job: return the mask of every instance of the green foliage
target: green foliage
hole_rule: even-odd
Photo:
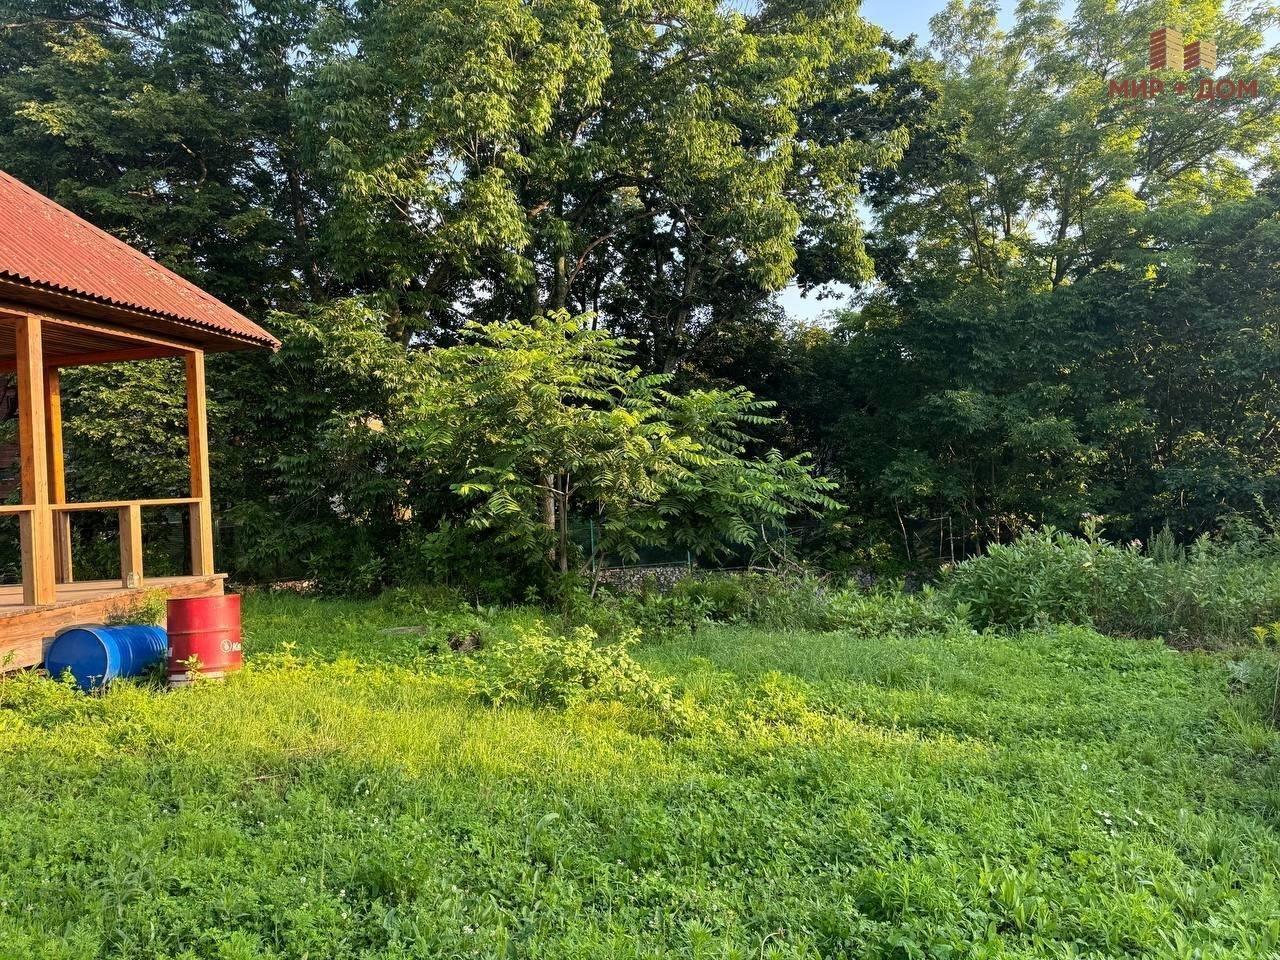
[[[776,628],[790,627],[807,630],[829,630],[839,623],[833,609],[830,586],[816,579],[773,576],[768,574],[749,573],[741,575],[729,574],[692,577],[679,582],[675,589],[676,594],[694,599],[706,607],[710,618],[722,623],[745,624]]]
[[[840,630],[866,637],[894,636],[907,637],[929,633],[962,632],[968,624],[969,610],[963,603],[953,603],[951,599],[926,587],[917,593],[906,593],[896,589],[883,590],[871,593],[854,590],[842,591],[833,598],[832,617]]]
[[[180,359],[69,368],[63,375],[62,387],[68,492],[70,499],[93,502],[119,499],[179,497],[189,493],[184,367]]]
[[[653,679],[627,652],[639,638],[635,632],[603,644],[592,629],[583,625],[562,633],[548,630],[540,621],[529,627],[516,627],[513,636],[503,637],[466,665],[465,673],[473,691],[483,702],[497,706],[517,704],[563,707],[589,699],[623,701],[646,709],[670,710],[676,702],[667,686]]]
[[[1257,712],[1275,726],[1280,727],[1280,657],[1272,650],[1254,650],[1231,664],[1233,683]],[[1273,624],[1265,633],[1268,641],[1274,645],[1280,643],[1280,625]]]
[[[166,619],[168,594],[165,590],[147,590],[107,613],[105,622],[109,625],[128,624],[163,625]]]
[[[384,425],[403,417],[411,398],[412,364],[404,349],[387,339],[382,315],[357,301],[344,301],[303,316],[273,314],[272,325],[284,343],[278,354],[218,357],[208,379],[217,404],[211,411],[212,444],[223,452],[213,469],[214,497],[226,507],[222,516],[237,534],[220,553],[233,568],[252,578],[309,577],[329,591],[369,594],[382,587],[401,532],[397,513],[403,505],[406,462]]]
[[[984,556],[963,562],[943,579],[947,594],[976,625],[1022,628],[1045,622],[1092,624],[1107,633],[1164,637],[1177,642],[1220,644],[1244,643],[1254,637],[1254,629],[1280,619],[1280,561],[1272,548],[1214,544],[1205,537],[1189,551],[1173,550],[1167,535],[1158,539],[1150,556],[1136,545],[1118,546],[1102,539],[1095,524],[1086,539],[1050,529],[1026,533],[1009,545],[992,545]]]
[[[347,281],[373,284],[396,306],[402,336],[439,324],[453,326],[459,305],[484,322],[559,310],[598,312],[606,324],[637,341],[647,367],[671,373],[707,333],[752,322],[756,309],[799,273],[810,283],[864,280],[870,273],[856,211],[862,171],[884,167],[901,153],[906,139],[900,113],[867,93],[891,60],[879,31],[858,17],[856,3],[763,4],[746,12],[703,0],[661,6],[561,0],[530,6],[507,0],[465,7],[443,0],[415,0],[390,6],[353,7],[327,19],[314,41],[315,71],[302,103],[326,179],[334,185],[328,253]],[[831,114],[858,109],[862,123],[832,122]]]
[[[627,344],[567,314],[469,329],[460,344],[413,351],[386,338],[386,315],[361,301],[341,301],[303,316],[272,315],[283,345],[276,355],[224,356],[211,366],[214,496],[222,505],[222,561],[246,579],[309,579],[327,593],[374,594],[387,584],[439,583],[461,589],[473,600],[504,600],[547,584],[551,567],[565,571],[590,562],[567,536],[571,519],[592,516],[602,531],[596,550],[629,557],[643,544],[676,542],[702,556],[764,544],[794,515],[835,506],[806,458],[757,451],[751,431],[771,424],[765,404],[741,389],[672,392],[665,377],[644,376],[630,364]],[[82,382],[69,405],[73,448],[70,486],[89,499],[131,492],[131,477],[163,476],[168,485],[180,481],[182,418],[157,426],[157,437],[138,447],[119,420],[100,420],[90,384],[122,388],[113,401],[122,408],[140,393],[164,399],[152,409],[177,411],[180,393],[165,365],[141,366],[131,381],[103,377]]]
[[[487,600],[546,585],[542,553],[567,572],[580,560],[566,535],[569,514],[597,521],[621,556],[658,540],[708,556],[737,545],[768,553],[782,525],[817,506],[801,541],[827,569],[955,561],[1044,523],[1067,527],[1083,512],[1105,513],[1126,540],[1165,526],[1185,545],[1235,511],[1259,520],[1278,489],[1276,303],[1276,57],[1263,44],[1278,15],[1267,5],[1023,4],[1005,31],[990,2],[953,2],[933,19],[928,49],[884,35],[850,1],[761,3],[742,10],[707,0],[644,7],[593,0],[368,3],[0,0],[0,166],[262,320],[287,341],[279,357],[222,357],[211,363],[213,470],[224,561],[242,578],[309,577],[331,592],[373,593],[389,582],[445,580]],[[165,362],[67,373],[69,485],[86,499],[182,492],[183,436],[175,369]],[[1260,96],[1206,104],[1108,98],[1104,79],[1144,73],[1142,34],[1171,17],[1193,36],[1214,37],[1224,73],[1258,79]],[[439,468],[420,462],[438,442],[412,421],[463,408],[468,416],[516,416],[529,442],[497,429],[462,439],[492,455]],[[788,330],[777,290],[823,291],[833,283],[857,286],[856,308],[817,328]],[[109,529],[85,518],[83,569],[104,571],[110,558]],[[435,352],[470,388],[417,390]],[[556,333],[568,314],[591,315],[590,331]],[[784,418],[763,420],[764,397],[778,400]],[[521,375],[549,390],[516,397]],[[841,487],[814,486],[810,461]]]
[[[880,283],[824,328],[802,330],[790,339],[770,388],[756,391],[779,400],[801,448],[811,450],[842,488],[837,497],[864,520],[851,545],[873,549],[887,542],[916,562],[952,562],[1039,525],[1073,526],[1083,512],[1106,514],[1120,537],[1144,537],[1168,523],[1185,544],[1234,511],[1259,516],[1256,504],[1276,502],[1280,353],[1276,348],[1277,123],[1274,92],[1209,106],[1171,92],[1179,77],[1169,75],[1170,94],[1143,107],[1106,94],[1106,78],[1145,75],[1143,36],[1157,23],[1179,23],[1193,35],[1217,38],[1222,75],[1257,77],[1260,90],[1276,90],[1278,62],[1261,32],[1277,23],[1274,7],[1204,3],[1174,11],[1158,4],[1021,4],[1009,30],[1001,30],[994,3],[956,1],[933,18],[931,55],[917,64],[940,91],[901,164],[889,175],[872,178],[876,227],[871,249]]]
[[[1222,545],[1202,538],[1195,543],[1182,561],[1155,565],[1155,599],[1151,617],[1151,633],[1176,640],[1205,640],[1218,643],[1237,643],[1250,639],[1255,627],[1280,620],[1280,558],[1273,548],[1266,551],[1243,551],[1231,544]]]
[[[291,99],[301,59],[292,54],[316,18],[317,5],[299,0],[261,0],[249,6],[204,0],[181,4],[102,0],[0,0],[0,167],[159,259],[236,307],[256,312],[296,296],[303,277],[315,278],[307,232],[318,198],[307,188]]]
[[[94,698],[29,673],[0,680],[0,954],[26,958],[396,957],[523,953],[574,960],[676,956],[824,957],[985,956],[990,958],[1134,955],[1269,959],[1280,947],[1274,919],[1280,861],[1274,759],[1280,746],[1228,658],[1103,637],[1084,627],[979,636],[961,629],[899,636],[711,625],[678,642],[633,648],[632,657],[654,678],[680,684],[691,720],[672,737],[631,703],[575,695],[568,707],[486,706],[449,672],[424,671],[389,627],[422,623],[423,607],[404,598],[363,603],[255,593],[245,599],[246,669],[226,682],[161,694],[125,681]],[[504,610],[486,618],[501,632],[532,626],[540,611]]]
[[[667,642],[694,637],[700,626],[707,620],[710,607],[703,599],[678,590],[663,591],[647,581],[637,590],[602,589],[593,597],[581,588],[570,591],[561,598],[566,624],[586,624],[602,638],[614,641],[636,633],[644,643]]]
[[[1120,547],[1096,537],[1085,539],[1051,529],[1025,533],[1011,544],[990,546],[984,556],[966,561],[949,573],[945,582],[953,598],[967,605],[975,623],[981,627],[996,625],[1022,629],[1046,622],[1077,624],[1092,623],[1103,629],[1121,629],[1144,624],[1152,603],[1153,562],[1133,546]]]
[[[639,545],[674,542],[701,556],[713,556],[731,547],[753,546],[795,514],[836,506],[824,493],[831,485],[813,474],[807,457],[786,458],[774,451],[752,457],[750,428],[768,423],[764,405],[744,390],[700,390],[678,395],[665,389],[666,376],[644,376],[628,363],[627,344],[581,319],[560,312],[525,323],[511,322],[468,328],[460,345],[435,349],[424,356],[408,423],[394,433],[427,476],[407,478],[418,490],[447,491],[455,499],[448,515],[502,543],[527,568],[546,555],[563,574],[571,567],[570,519],[576,515],[595,518],[601,531],[597,553],[633,558]]]
[[[859,585],[836,586],[818,579],[754,573],[742,575],[706,575],[681,581],[674,590],[677,595],[690,597],[706,610],[709,618],[718,622],[771,628],[838,632],[864,636],[909,635],[955,628],[964,621],[965,611],[953,611],[950,601],[928,590],[911,595],[895,588],[866,592]]]

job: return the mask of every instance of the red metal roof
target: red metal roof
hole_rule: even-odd
[[[0,277],[86,297],[189,324],[239,340],[278,348],[278,341],[255,323],[175,273],[0,170]]]

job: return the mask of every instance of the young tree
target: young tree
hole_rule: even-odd
[[[785,458],[771,450],[761,458],[749,455],[749,428],[767,423],[766,405],[741,389],[673,394],[663,389],[668,377],[643,374],[628,362],[627,344],[580,319],[556,311],[525,323],[496,323],[468,328],[460,345],[431,351],[424,359],[422,390],[411,424],[403,431],[420,464],[449,483],[473,528],[493,529],[525,562],[542,552],[560,573],[569,572],[574,554],[569,525],[574,518],[596,520],[602,532],[598,552],[631,556],[640,544],[679,544],[700,555],[713,556],[731,546],[757,546],[796,513],[835,506],[824,494],[831,485],[813,475],[804,457]]]

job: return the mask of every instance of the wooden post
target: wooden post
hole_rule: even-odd
[[[50,499],[53,504],[66,504],[65,468],[60,390],[60,371],[54,366],[45,369],[44,397],[47,437],[47,456]],[[55,578],[57,583],[69,583],[73,581],[73,572],[71,550],[71,518],[69,513],[54,511],[53,516],[55,556]]]
[[[190,468],[190,495],[197,500],[191,507],[190,519],[191,529],[192,574],[196,576],[211,576],[214,572],[210,477],[208,454],[208,435],[204,351],[192,351],[186,355],[186,379]]]
[[[141,526],[141,509],[139,503],[131,503],[119,508],[119,538],[121,565],[121,581],[124,588],[136,588],[143,586],[143,552]]]
[[[50,506],[47,438],[45,416],[45,394],[41,319],[24,313],[16,322],[16,370],[18,385],[20,465],[23,503],[31,507],[30,512],[23,515],[21,526],[24,605],[39,605],[53,603],[55,598],[55,555],[52,512]]]

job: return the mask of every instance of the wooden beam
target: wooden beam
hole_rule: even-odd
[[[98,321],[82,316],[51,312],[38,313],[47,323],[84,333],[95,333],[114,338],[136,346],[164,347],[179,350],[190,350],[194,344],[183,339],[116,325],[109,322]]]
[[[59,370],[46,368],[44,378],[44,405],[46,422],[47,454],[47,466],[49,473],[49,491],[51,503],[56,505],[66,503],[65,468]],[[53,519],[55,555],[55,578],[57,583],[69,583],[73,581],[70,515],[55,512]]]
[[[187,351],[179,348],[155,346],[146,348],[128,349],[81,354],[54,356],[46,358],[46,368],[60,368],[175,357],[183,356]]]
[[[53,369],[154,359],[170,358],[184,356],[188,351],[184,349],[164,347],[145,348],[107,351],[91,353],[45,356],[45,369]],[[16,366],[16,360],[0,359],[0,373],[14,372]]]
[[[54,323],[83,332],[100,333],[141,344],[150,344],[197,349],[201,341],[195,338],[188,339],[185,334],[199,331],[180,329],[175,336],[165,331],[126,325],[115,320],[110,316],[97,316],[77,310],[67,310],[34,304],[26,308],[25,312],[38,316],[48,323]],[[148,315],[125,311],[142,318]],[[120,312],[113,309],[112,313]]]
[[[32,606],[55,602],[55,554],[49,484],[44,375],[42,352],[42,322],[39,317],[27,314],[19,317],[15,325],[17,366],[20,466],[23,503],[31,506],[31,513],[23,515],[21,523],[24,603]]]
[[[192,576],[212,576],[214,569],[210,474],[209,469],[207,408],[204,352],[192,351],[186,355],[186,378],[191,497],[195,499],[190,508],[192,564]]]
[[[90,363],[181,356],[194,349],[194,344],[180,339],[116,326],[86,318],[44,311],[21,313],[0,309],[0,321],[15,323],[19,316],[35,316],[41,320],[49,340],[56,341],[55,328],[61,328],[91,339],[100,338],[104,349],[58,355],[51,354],[44,358],[45,366],[72,366]],[[9,372],[16,368],[16,359],[0,358],[0,372]]]
[[[138,503],[131,503],[119,508],[119,540],[121,564],[121,583],[126,588],[134,588],[143,586],[143,551],[141,525],[141,512]]]
[[[140,508],[175,506],[186,506],[197,502],[197,498],[189,497],[99,501],[68,503],[59,504],[54,507],[54,513],[71,512],[81,512],[111,509],[117,509],[135,504]]]

